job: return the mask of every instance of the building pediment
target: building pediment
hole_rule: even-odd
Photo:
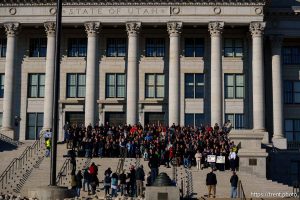
[[[221,5],[225,6],[228,5],[232,6],[233,5],[254,6],[261,5],[265,5],[267,0],[63,0],[63,5],[199,5],[208,6]],[[46,5],[44,6],[55,5],[57,0],[3,0],[0,2],[0,6],[29,6],[34,5],[41,6]]]

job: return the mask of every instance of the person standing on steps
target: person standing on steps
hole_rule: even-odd
[[[238,176],[237,176],[235,171],[233,171],[233,174],[230,179],[231,187],[231,194],[230,198],[236,198],[237,196],[237,190],[238,180],[239,180]]]
[[[203,169],[201,167],[201,163],[202,155],[198,149],[197,152],[195,155],[196,162],[197,168],[197,170]]]
[[[45,143],[46,149],[45,157],[49,157],[50,156],[51,148],[51,138],[44,138],[46,139]]]
[[[137,192],[137,196],[139,197],[143,195],[143,182],[145,179],[145,175],[143,167],[143,165],[141,165],[137,168],[136,173],[136,180]]]
[[[213,169],[211,169],[211,172],[207,174],[206,180],[206,184],[208,189],[208,198],[211,198],[211,195],[214,199],[216,196],[216,189],[217,181],[216,174],[215,174]]]
[[[154,182],[159,172],[159,165],[160,161],[157,155],[155,150],[152,150],[150,153],[150,158],[148,164],[148,165],[151,170],[151,183],[155,183]]]
[[[77,197],[80,197],[80,191],[82,187],[82,180],[83,178],[81,170],[80,169],[76,175],[76,191]]]

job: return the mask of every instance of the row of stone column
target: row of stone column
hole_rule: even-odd
[[[258,130],[265,130],[265,107],[264,84],[263,45],[263,34],[265,22],[252,22],[249,27],[252,37],[252,77],[253,99],[253,129]],[[222,93],[222,34],[224,27],[224,22],[209,22],[208,28],[211,36],[211,122],[220,124],[223,122]],[[86,78],[85,117],[85,121],[86,125],[95,123],[96,119],[96,91],[99,61],[98,45],[98,34],[101,27],[100,22],[88,22],[84,24],[88,39]],[[182,27],[182,22],[170,22],[166,24],[170,39],[169,56],[169,93],[168,97],[169,103],[169,124],[179,124],[180,120],[180,39]],[[127,124],[133,124],[137,123],[138,87],[138,61],[139,33],[141,29],[141,22],[127,22],[126,27],[128,38],[127,81],[127,93],[126,97],[127,103]],[[13,99],[14,75],[16,52],[16,36],[20,26],[19,23],[6,23],[4,25],[7,35],[7,48],[5,70],[5,85],[3,107],[3,130],[11,130],[13,127],[12,123],[13,115]],[[282,83],[281,60],[281,45],[282,37],[273,37],[273,48],[272,66],[273,92],[274,138],[283,138],[283,118]],[[47,22],[44,24],[47,35],[47,47],[46,70],[44,107],[44,129],[49,129],[52,127],[53,117],[52,107],[53,103],[53,93],[55,42],[55,22]]]

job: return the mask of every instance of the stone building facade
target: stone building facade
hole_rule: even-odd
[[[300,141],[300,38],[299,2],[291,0],[284,1],[276,0],[232,0],[152,1],[125,1],[65,0],[63,7],[59,111],[59,126],[62,133],[65,122],[89,124],[111,122],[116,124],[123,123],[133,124],[139,122],[143,124],[153,123],[189,125],[196,126],[202,123],[222,124],[230,119],[236,129],[246,129],[269,132],[264,141],[282,148],[297,146]],[[8,0],[0,2],[0,73],[1,77],[0,108],[2,119],[2,131],[11,137],[21,140],[35,139],[42,128],[49,129],[52,123],[55,32],[55,1]],[[63,140],[63,134],[58,137]]]

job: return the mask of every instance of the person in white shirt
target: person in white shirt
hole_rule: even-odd
[[[201,163],[202,155],[198,149],[197,152],[195,155],[196,163],[197,163],[197,167],[198,171],[200,169],[202,169]]]
[[[235,152],[231,149],[229,156],[230,166],[231,170],[234,171],[235,171],[236,167],[236,155],[237,157],[236,153],[237,152]]]

